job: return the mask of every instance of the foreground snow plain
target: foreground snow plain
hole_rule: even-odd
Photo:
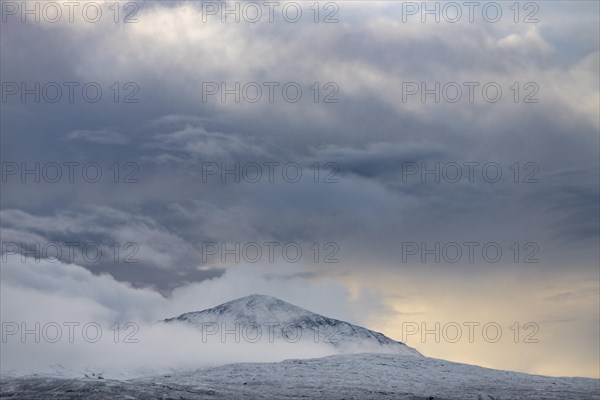
[[[367,354],[338,355],[316,359],[290,360],[274,363],[253,363],[235,364],[130,380],[112,380],[94,376],[83,379],[70,379],[48,376],[36,376],[2,379],[0,397],[15,399],[338,399],[407,399],[466,400],[563,399],[567,400],[600,399],[600,380],[585,378],[557,378],[490,369],[436,359],[393,354]]]

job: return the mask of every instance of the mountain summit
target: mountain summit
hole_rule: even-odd
[[[224,303],[215,307],[201,311],[190,312],[162,321],[168,323],[181,323],[203,330],[203,338],[211,336],[225,338],[229,335],[233,336],[236,332],[247,341],[254,341],[258,337],[264,340],[294,343],[301,341],[327,344],[340,353],[386,353],[421,356],[417,351],[380,333],[339,320],[323,316],[270,296],[255,294]],[[225,336],[217,335],[224,332]]]

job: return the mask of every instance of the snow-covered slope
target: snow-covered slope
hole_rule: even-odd
[[[0,397],[15,399],[123,399],[274,399],[372,400],[376,399],[419,400],[433,399],[438,400],[550,400],[554,399],[575,400],[600,400],[600,381],[596,379],[578,378],[557,378],[490,369],[429,358],[390,354],[350,354],[303,360],[288,360],[277,363],[246,363],[125,381],[101,379],[61,379],[39,376],[14,379],[3,379],[0,386]]]
[[[203,331],[205,340],[232,341],[250,341],[297,343],[316,343],[329,345],[338,353],[386,353],[421,356],[416,350],[377,332],[342,321],[322,316],[273,297],[255,294],[228,302],[203,311],[185,313],[177,317],[167,319],[162,322],[169,323],[180,323],[195,327]]]

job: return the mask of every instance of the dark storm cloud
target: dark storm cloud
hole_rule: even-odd
[[[442,158],[446,158],[444,152],[441,148],[436,149],[436,145],[431,143],[431,146],[394,143],[373,143],[362,149],[343,147],[329,146],[316,148],[313,153],[316,160],[328,160],[336,165],[342,173],[352,173],[366,177],[376,177],[380,175],[398,174],[407,163],[418,163],[427,160],[438,160]]]
[[[599,236],[600,204],[598,200],[600,196],[599,187],[593,183],[599,181],[598,168],[590,168],[588,169],[575,169],[564,171],[560,171],[548,177],[548,183],[536,193],[524,200],[529,204],[536,204],[541,210],[546,219],[550,221],[549,231],[553,233],[556,240],[565,240],[577,242],[586,241],[592,243],[597,242]]]
[[[100,102],[23,103],[14,98],[3,104],[1,160],[6,163],[97,162],[104,172],[101,182],[21,182],[17,174],[2,184],[2,227],[16,237],[39,235],[46,240],[65,241],[75,237],[108,245],[114,240],[140,243],[141,262],[129,268],[106,265],[86,266],[93,271],[110,273],[118,279],[170,289],[185,282],[219,276],[220,268],[203,270],[199,244],[205,241],[337,241],[349,269],[360,260],[383,266],[397,261],[399,242],[426,240],[523,240],[543,243],[555,236],[587,241],[598,236],[598,174],[577,174],[559,173],[565,169],[598,170],[597,72],[599,54],[591,44],[573,39],[567,45],[555,35],[561,21],[550,7],[544,26],[493,24],[441,25],[401,24],[392,5],[385,18],[349,5],[339,23],[328,26],[200,23],[199,3],[151,3],[141,8],[139,23],[131,26],[3,23],[2,49],[12,57],[2,57],[2,82],[99,82],[106,94]],[[417,98],[403,102],[402,81],[500,81],[509,100],[511,83],[536,81],[540,86],[539,104],[489,103],[423,103]],[[203,103],[201,82],[295,81],[305,88],[302,102],[221,103],[217,98]],[[278,177],[275,182],[241,183],[204,180],[202,172],[206,162],[233,163],[295,162],[302,166],[303,178],[293,184]],[[436,164],[476,162],[481,165],[494,161],[503,168],[503,180],[493,184],[478,177],[475,182],[422,182],[420,172],[406,177],[406,165],[431,168]],[[315,82],[339,84],[338,103],[313,103],[309,86]],[[513,182],[512,164],[532,162],[539,168],[538,183]],[[315,183],[311,165],[334,163],[337,183]],[[132,92],[123,85],[133,81],[137,103],[113,103],[110,86],[118,81],[121,95]],[[587,252],[574,262],[583,268],[595,265],[594,255]],[[123,182],[128,163],[134,163],[136,183]],[[564,20],[565,32],[577,33],[578,18]],[[548,260],[565,245],[553,242],[544,253]],[[117,184],[113,178],[115,161],[120,173]],[[597,19],[582,23],[597,27]]]
[[[71,140],[81,140],[88,141],[93,143],[106,144],[123,144],[127,143],[129,139],[125,136],[117,132],[111,130],[105,129],[93,131],[94,130],[76,130],[68,134],[65,138]]]
[[[3,224],[2,247],[5,261],[12,259],[23,263],[49,257],[65,263],[73,263],[85,266],[95,273],[109,273],[117,279],[130,282],[136,286],[155,286],[160,290],[167,291],[182,283],[212,278],[221,275],[223,271],[217,268],[202,270],[197,270],[199,255],[198,251],[175,233],[169,231],[154,221],[151,217],[132,214],[104,207],[89,207],[81,210],[58,211],[53,215],[36,215],[13,209],[3,210],[0,214]],[[174,282],[170,277],[174,274],[179,278]]]

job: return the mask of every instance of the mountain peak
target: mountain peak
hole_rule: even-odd
[[[271,296],[259,294],[254,294],[227,302],[206,310],[186,313],[162,321],[168,323],[180,323],[203,330],[211,326],[211,332],[217,329],[223,331],[234,329],[245,329],[249,327],[260,330],[266,327],[278,327],[275,333],[276,337],[289,343],[291,337],[298,334],[308,340],[320,343],[325,343],[338,352],[346,353],[369,352],[377,352],[416,355],[421,355],[417,351],[380,333],[346,322],[320,315]]]
[[[272,296],[260,294],[253,294],[232,300],[212,308],[215,309],[219,309],[242,310],[248,314],[251,310],[261,309],[264,311],[282,309],[289,311],[294,311],[298,313],[310,313],[310,312],[302,308]]]
[[[277,300],[281,301],[281,300],[275,297],[268,295],[257,293],[242,297],[236,300],[247,299],[245,298],[252,299],[261,299],[265,301]]]
[[[223,304],[243,302],[250,303],[267,304],[286,303],[282,300],[272,296],[261,294],[253,294],[236,299],[235,299]]]

